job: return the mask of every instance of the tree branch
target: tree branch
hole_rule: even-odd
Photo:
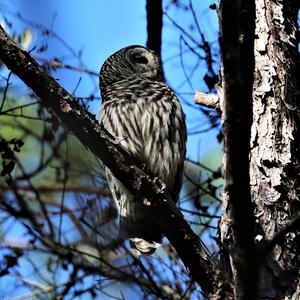
[[[270,240],[259,249],[259,254],[258,258],[261,262],[271,251],[276,245],[280,243],[286,239],[287,234],[295,230],[299,229],[300,221],[300,212],[297,212],[293,218],[289,221],[287,225],[274,235],[272,239]]]
[[[147,16],[147,32],[148,36],[147,43],[147,47],[155,51],[159,56],[160,58],[161,54],[162,32],[163,13],[162,12],[162,0],[147,0],[146,6]]]
[[[153,180],[137,167],[133,160],[112,138],[98,123],[91,114],[81,107],[69,93],[62,87],[39,66],[26,51],[22,50],[16,43],[11,40],[4,30],[0,26],[0,58],[12,72],[19,76],[21,80],[36,93],[44,106],[52,110],[65,126],[75,134],[79,140],[103,162],[124,185],[139,199],[148,199],[156,211],[155,221],[165,234],[190,272],[192,276],[200,285],[203,291],[213,299],[220,291],[225,289],[230,290],[228,280],[223,280],[221,276],[227,277],[222,272],[218,263],[211,256],[204,245],[193,232],[172,200],[160,183]]]
[[[236,286],[237,299],[254,299],[256,292],[257,269],[256,260],[256,250],[254,240],[254,230],[255,226],[253,206],[251,200],[250,190],[249,163],[250,138],[252,119],[252,94],[254,70],[254,44],[255,22],[255,2],[246,0],[222,0],[220,10],[221,47],[223,64],[224,96],[224,122],[225,144],[225,196],[229,205],[228,210],[233,238],[232,248],[233,270]]]

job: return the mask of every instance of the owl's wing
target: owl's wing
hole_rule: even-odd
[[[109,101],[105,101],[102,105],[100,113],[99,122],[116,140],[124,150],[130,154],[138,161],[141,156],[142,151],[143,147],[143,143],[140,130],[139,120],[137,118],[137,109],[136,104],[134,100],[134,96],[128,97],[129,96],[123,97],[122,98],[122,94],[119,98],[117,96],[111,97]]]
[[[143,138],[140,131],[140,127],[137,110],[135,94],[124,89],[120,91],[120,84],[116,88],[112,87],[106,95],[100,111],[99,123],[114,137],[119,144],[137,163],[139,167],[142,167]],[[134,199],[132,195],[123,185],[118,179],[114,177],[110,170],[106,169],[107,180],[114,199],[120,212],[121,218],[137,220],[141,217],[140,209],[136,208],[137,204],[134,204]]]
[[[174,201],[177,201],[179,191],[181,187],[182,176],[184,160],[186,152],[186,133],[185,118],[179,101],[175,94],[166,84],[143,79],[143,80],[122,84],[126,87],[121,89],[119,84],[116,88],[112,87],[103,103],[100,115],[100,122],[119,142],[123,149],[127,151],[139,163],[139,167],[143,168],[147,174],[161,178],[172,194]]]
[[[177,97],[171,89],[163,83],[159,82],[156,90],[160,91],[148,96],[145,101],[141,96],[140,104],[142,112],[141,114],[140,129],[143,141],[142,161],[144,162],[146,173],[159,177],[165,184],[175,202],[177,202],[182,183],[182,175],[184,162],[186,151],[186,141],[187,137],[186,133],[185,118],[179,101]]]

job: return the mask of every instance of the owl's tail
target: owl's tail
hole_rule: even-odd
[[[161,244],[157,242],[153,241],[154,242],[150,242],[140,238],[131,238],[130,240],[130,244],[131,248],[138,252],[137,254],[140,255],[149,255],[153,254],[156,250]]]

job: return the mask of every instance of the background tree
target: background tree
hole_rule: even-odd
[[[210,107],[218,106],[224,111],[225,143],[225,192],[219,243],[222,265],[204,246],[169,200],[167,194],[140,170],[133,168],[131,160],[97,124],[91,115],[83,111],[96,99],[95,95],[75,99],[60,87],[1,31],[0,59],[39,96],[41,103],[31,93],[23,100],[11,93],[12,74],[5,71],[1,109],[1,151],[3,164],[1,185],[2,233],[2,278],[13,277],[15,282],[21,282],[27,297],[73,298],[78,297],[116,297],[121,299],[134,296],[148,298],[188,299],[197,298],[204,292],[209,299],[232,299],[234,292],[239,299],[268,298],[297,297],[299,290],[298,284],[297,227],[299,217],[292,218],[297,211],[298,183],[298,115],[297,101],[299,85],[299,64],[296,35],[298,7],[283,2],[263,4],[256,0],[256,24],[254,24],[255,5],[246,1],[223,1],[221,7],[222,84],[218,85],[220,105],[214,95],[196,94],[196,101]],[[166,242],[158,254],[148,258],[135,258],[122,241],[114,239],[116,228],[115,214],[103,175],[102,163],[87,151],[86,146],[116,173],[128,187],[153,201],[158,211],[157,220],[176,251]],[[207,91],[213,91],[217,79],[212,45],[207,41],[198,21],[199,17],[191,2],[175,1],[164,6],[165,20],[180,32],[178,58],[186,83],[192,89],[193,77],[202,60],[207,65],[203,78],[207,85]],[[179,205],[195,232],[207,241],[206,232],[215,235],[213,219],[220,213],[220,171],[189,159],[186,164],[184,193]],[[79,67],[66,64],[62,60],[38,58],[48,73],[64,68],[82,72],[88,77],[96,73],[86,69],[79,57]],[[168,15],[169,4],[189,14],[194,30],[188,31]],[[203,107],[197,110],[197,119],[206,120],[207,129],[219,128],[218,113]],[[160,32],[156,29],[158,35],[155,43],[149,39],[147,46],[159,49]],[[60,39],[52,30],[42,28],[43,34]],[[20,233],[17,239],[10,239],[10,233],[16,231]],[[147,4],[149,24],[151,24],[151,5]],[[199,123],[191,133],[204,131]],[[196,58],[195,62],[190,55],[185,63],[185,51]],[[35,275],[24,271],[29,265]],[[222,141],[222,133],[217,129],[218,138]],[[217,247],[208,244],[211,253]],[[79,143],[69,130],[74,133],[84,146]],[[225,110],[222,104],[224,94]]]

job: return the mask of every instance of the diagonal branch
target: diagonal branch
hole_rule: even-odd
[[[193,232],[170,197],[158,182],[153,180],[137,167],[132,159],[100,126],[93,116],[77,103],[73,97],[39,66],[31,56],[10,39],[4,30],[0,26],[0,58],[10,70],[23,80],[26,85],[32,89],[41,100],[42,105],[54,112],[64,125],[75,134],[80,141],[84,145],[100,159],[127,188],[141,199],[147,198],[156,210],[157,214],[155,220],[176,250],[185,265],[189,270],[194,280],[198,282],[204,292],[212,297],[218,294],[220,287],[230,290],[228,281],[221,278],[221,271],[218,263],[211,256],[204,245]]]

